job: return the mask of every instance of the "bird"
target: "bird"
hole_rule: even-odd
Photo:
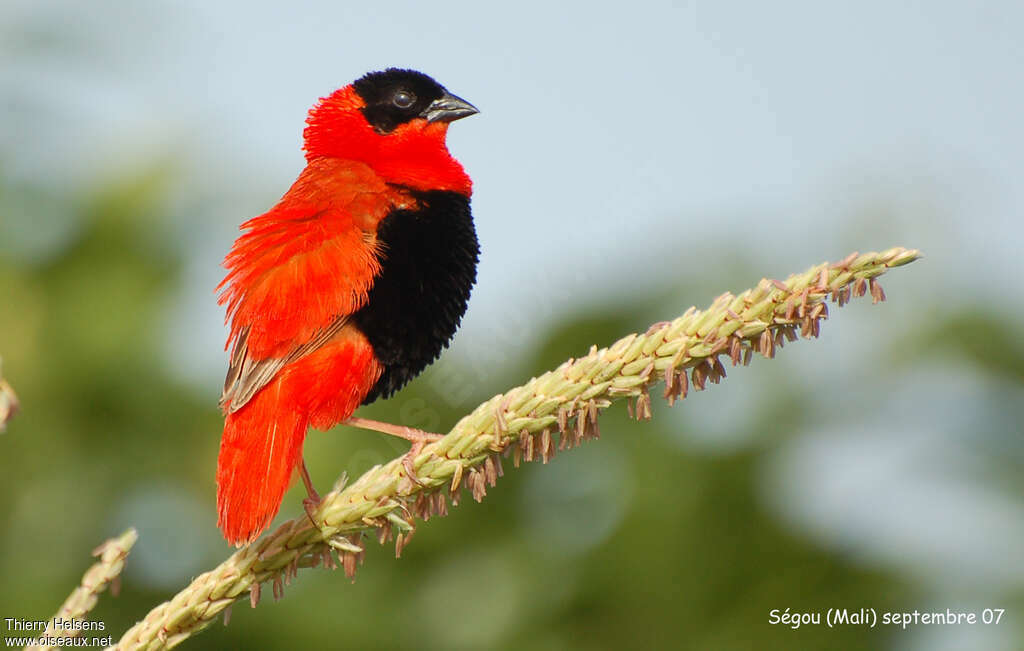
[[[309,111],[303,132],[305,168],[271,210],[244,222],[223,263],[226,274],[217,289],[228,329],[229,364],[220,403],[225,419],[216,472],[218,525],[227,541],[239,546],[252,542],[269,526],[295,476],[301,476],[309,496],[303,502],[311,518],[319,499],[301,452],[308,429],[326,430],[341,423],[399,436],[413,442],[402,466],[411,480],[417,481],[411,461],[437,434],[352,416],[357,407],[391,396],[438,358],[451,341],[466,310],[475,279],[480,250],[470,206],[472,180],[446,147],[449,124],[480,111],[426,74],[410,69],[389,68],[370,73],[320,99]]]

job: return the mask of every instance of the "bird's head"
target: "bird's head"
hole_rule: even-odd
[[[325,157],[363,161],[387,182],[422,190],[453,190],[469,195],[472,183],[461,167],[448,152],[445,141],[449,123],[479,112],[472,104],[450,93],[428,75],[412,70],[390,68],[384,71],[369,73],[352,83],[323,98],[310,110],[304,134],[307,161]]]

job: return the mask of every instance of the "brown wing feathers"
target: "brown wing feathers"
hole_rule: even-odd
[[[349,320],[349,315],[338,316],[328,327],[321,330],[309,341],[295,348],[287,356],[255,360],[249,356],[246,343],[249,330],[248,325],[242,329],[233,349],[222,395],[219,402],[221,409],[226,413],[233,413],[248,403],[257,392],[269,383],[284,366],[320,348],[333,338],[345,325]]]

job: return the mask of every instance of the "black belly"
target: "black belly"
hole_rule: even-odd
[[[471,289],[475,282],[479,248],[469,206],[469,198],[456,192],[432,191],[413,194],[420,205],[416,210],[395,210],[381,221],[378,228],[378,241],[382,243],[382,270],[370,290],[367,304],[353,315],[355,325],[366,335],[384,371],[362,404],[392,395],[436,359],[451,340],[466,310]]]

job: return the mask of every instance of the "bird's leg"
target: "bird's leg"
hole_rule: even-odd
[[[403,426],[357,417],[352,417],[346,420],[343,424],[379,432],[402,438],[411,442],[412,446],[410,450],[403,458],[402,464],[410,480],[422,486],[413,468],[412,463],[415,458],[422,450],[426,443],[434,442],[441,439],[443,435],[424,431],[414,428]]]
[[[303,500],[303,506],[307,514],[313,525],[319,528],[319,524],[315,520],[314,515],[315,509],[319,506],[321,499],[312,482],[303,458],[300,465],[300,474],[308,494],[308,497]]]

